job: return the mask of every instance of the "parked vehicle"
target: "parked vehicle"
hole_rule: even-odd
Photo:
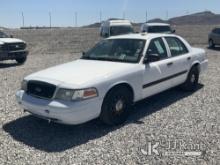
[[[119,19],[110,19],[106,21],[105,21],[101,24],[100,31],[100,36],[106,38],[112,36],[114,36],[124,34],[132,33],[134,32],[133,27],[130,21],[129,20]]]
[[[209,35],[208,39],[209,37],[209,46],[210,48],[214,48],[216,45],[220,45],[220,28],[214,28]]]
[[[156,94],[173,87],[181,85],[182,88],[188,91],[194,91],[197,87],[200,73],[207,69],[208,62],[205,51],[202,49],[192,47],[182,38],[176,35],[170,34],[152,34],[143,33],[139,34],[133,34],[111,37],[100,42],[93,48],[82,56],[81,59],[44,70],[30,75],[24,78],[21,89],[16,94],[18,102],[26,111],[41,118],[60,123],[71,124],[80,124],[99,117],[104,122],[111,125],[115,125],[123,123],[129,114],[129,110],[134,103],[145,98]]]
[[[141,32],[154,33],[175,33],[175,30],[171,30],[173,29],[171,28],[170,24],[160,23],[144,23],[141,27]]]
[[[28,53],[28,51],[26,49],[26,43],[23,41],[19,39],[13,38],[12,36],[8,36],[8,35],[0,31],[0,61],[7,60],[16,60],[19,64],[23,64],[26,60]]]

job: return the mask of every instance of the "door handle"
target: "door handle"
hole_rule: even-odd
[[[191,60],[191,57],[188,57],[187,60]]]
[[[167,63],[167,66],[169,66],[173,65],[173,62],[169,62],[171,63]]]

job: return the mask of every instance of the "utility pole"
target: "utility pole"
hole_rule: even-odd
[[[52,27],[51,22],[52,18],[51,20],[51,12],[49,12],[49,27],[51,28]]]
[[[102,11],[100,11],[99,15],[100,13],[100,24],[102,21]]]
[[[24,28],[24,16],[23,12],[21,13],[22,19],[22,25]]]
[[[77,27],[77,23],[78,19],[77,21],[78,14],[79,13],[75,12],[75,27]]]
[[[148,22],[148,13],[146,9],[146,22]]]
[[[169,18],[169,14],[167,9],[166,14],[166,20],[170,19]]]
[[[123,19],[125,19],[125,11],[123,11]]]

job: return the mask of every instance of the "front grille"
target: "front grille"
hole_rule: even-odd
[[[6,45],[5,43],[4,49],[10,51],[14,51],[25,50],[26,46],[26,44],[24,43],[7,43]]]
[[[35,97],[42,98],[51,99],[53,96],[55,92],[56,88],[56,86],[55,85],[44,82],[38,81],[29,81],[27,87],[27,94],[31,95]]]

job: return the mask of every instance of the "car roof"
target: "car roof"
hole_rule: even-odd
[[[132,34],[127,34],[115,36],[113,36],[106,39],[141,39],[146,40],[154,38],[163,37],[176,37],[178,36],[174,34],[170,34],[154,33],[130,33]]]
[[[164,23],[144,23],[144,25],[149,26],[170,26],[170,24]]]
[[[110,20],[103,21],[102,26],[104,25],[113,26],[119,26],[122,25],[120,26],[127,25],[132,25],[131,22],[131,21],[123,19],[108,19]]]

